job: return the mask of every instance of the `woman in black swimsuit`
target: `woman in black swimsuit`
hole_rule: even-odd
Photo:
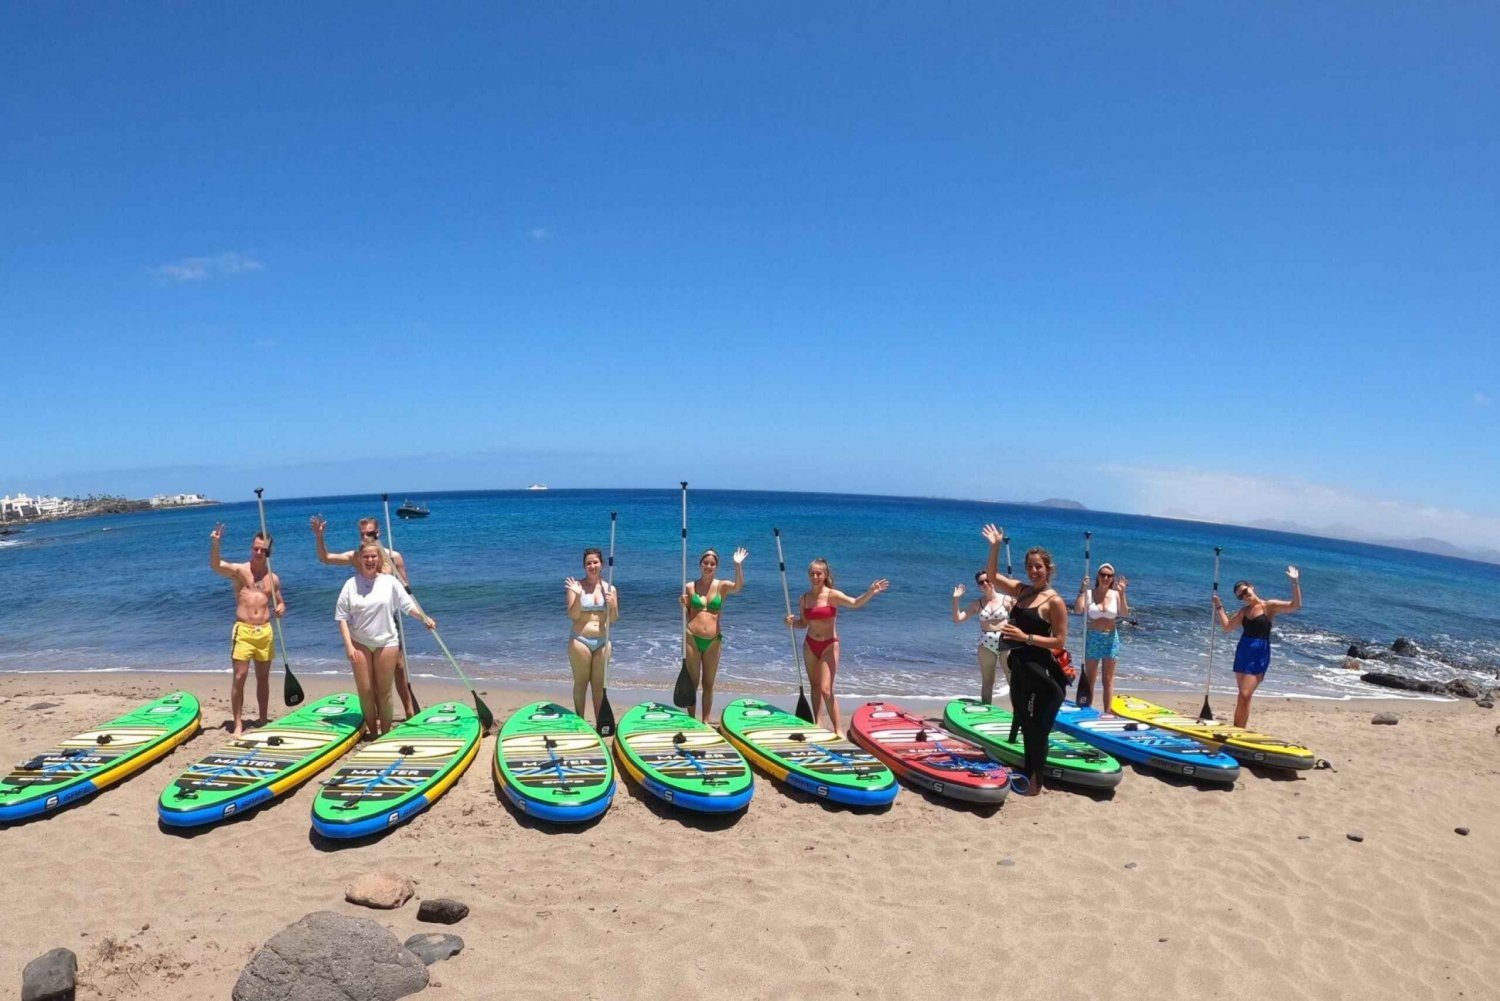
[[[1042,790],[1042,779],[1051,728],[1065,696],[1066,677],[1052,654],[1066,648],[1068,611],[1064,600],[1049,586],[1055,569],[1050,553],[1038,546],[1027,551],[1023,563],[1028,580],[1027,584],[1000,574],[998,568],[1003,532],[993,524],[985,525],[982,536],[991,544],[985,573],[998,590],[1015,598],[1009,621],[1000,630],[1010,652],[1012,700],[1023,737],[1024,771],[1029,785],[1020,795],[1038,795]]]

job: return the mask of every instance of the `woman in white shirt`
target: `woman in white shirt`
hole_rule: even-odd
[[[403,612],[421,620],[427,629],[434,630],[436,622],[428,616],[394,576],[380,572],[385,555],[377,541],[366,541],[356,553],[357,574],[346,582],[339,595],[335,613],[353,672],[365,722],[365,737],[375,738],[389,731],[392,723],[390,696],[399,653],[399,639],[396,629],[396,615]]]
[[[1102,662],[1102,702],[1097,703],[1102,714],[1111,714],[1114,678],[1120,642],[1117,620],[1130,615],[1126,596],[1127,580],[1117,576],[1112,563],[1100,563],[1092,589],[1089,579],[1085,576],[1076,600],[1074,611],[1086,615],[1085,673],[1091,684],[1099,676],[1098,669]]]

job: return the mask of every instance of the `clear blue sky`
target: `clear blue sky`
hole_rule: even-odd
[[[1500,8],[1493,4],[980,4],[5,5],[0,11],[0,313],[4,375],[0,492],[205,491],[220,496],[522,486],[702,485],[1028,499],[1066,495],[1098,508],[1241,519],[1276,517],[1500,545],[1500,295]]]

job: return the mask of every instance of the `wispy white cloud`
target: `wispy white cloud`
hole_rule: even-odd
[[[1472,397],[1473,403],[1478,406],[1488,406],[1492,405],[1493,401],[1491,397],[1482,391],[1475,391]]]
[[[211,256],[191,257],[161,265],[151,269],[152,274],[163,281],[174,284],[201,281],[212,278],[236,276],[260,271],[264,269],[262,262],[239,252],[227,252]]]
[[[535,227],[530,230],[528,234],[531,239],[536,242],[542,242],[551,238],[551,231],[544,227]]]
[[[1500,548],[1500,517],[1374,496],[1350,489],[1289,478],[1259,477],[1216,471],[1109,465],[1102,472],[1117,479],[1130,506],[1140,513],[1193,518],[1213,522],[1245,524],[1268,519],[1291,521],[1312,529],[1333,528],[1370,538],[1408,539],[1431,536],[1460,546]]]

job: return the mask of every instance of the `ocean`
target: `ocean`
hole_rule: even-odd
[[[843,658],[837,687],[841,696],[940,699],[977,692],[976,624],[950,622],[952,586],[962,581],[973,599],[972,576],[987,554],[980,527],[995,521],[1012,537],[1016,567],[1028,546],[1045,545],[1057,560],[1057,589],[1070,601],[1083,575],[1083,532],[1092,532],[1093,564],[1108,560],[1127,577],[1135,625],[1124,628],[1117,689],[1201,691],[1208,654],[1213,546],[1223,546],[1221,592],[1232,611],[1231,582],[1249,578],[1266,597],[1288,597],[1287,564],[1301,568],[1305,608],[1276,622],[1272,667],[1260,692],[1326,698],[1389,696],[1341,665],[1351,642],[1388,648],[1397,635],[1412,639],[1427,652],[1394,668],[1438,681],[1461,675],[1490,679],[1500,661],[1500,610],[1483,596],[1500,591],[1500,566],[1348,542],[1217,525],[1098,512],[953,500],[823,494],[696,490],[689,495],[689,571],[708,545],[722,553],[721,576],[732,572],[729,555],[737,545],[749,549],[744,592],[727,599],[717,699],[796,690],[772,528],[782,531],[793,601],[806,586],[805,567],[816,556],[830,560],[839,587],[855,596],[878,577],[890,578],[891,590],[838,619]],[[488,681],[568,692],[564,577],[581,575],[582,549],[608,546],[610,512],[619,512],[615,578],[621,594],[611,686],[668,692],[680,663],[680,493],[671,489],[465,492],[410,495],[431,507],[430,518],[394,522],[395,544],[407,560],[416,592],[468,674]],[[259,520],[254,500],[208,507],[97,517],[31,526],[0,541],[0,671],[225,671],[234,609],[230,584],[207,567],[209,532],[219,520],[226,524],[225,559],[245,561]],[[332,606],[348,571],[317,563],[309,517],[326,516],[330,549],[354,548],[358,517],[382,514],[379,497],[268,499],[266,512],[288,604],[285,632],[289,662],[299,675],[347,673]],[[432,640],[419,628],[408,631],[415,676],[453,677]],[[1218,634],[1213,690],[1232,694],[1233,634]],[[1076,658],[1081,641],[1077,616],[1069,629]]]

